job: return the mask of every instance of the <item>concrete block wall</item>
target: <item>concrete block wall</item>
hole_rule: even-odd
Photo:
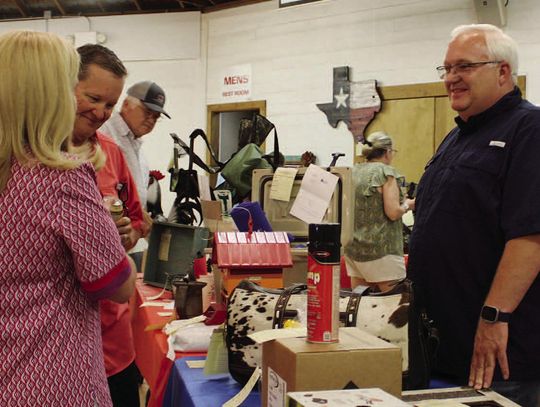
[[[300,154],[306,150],[314,151],[322,165],[329,164],[331,152],[342,151],[348,155],[341,163],[350,165],[353,161],[352,137],[344,124],[340,124],[336,130],[329,126],[323,113],[317,109],[316,104],[330,101],[332,97],[332,67],[344,65],[351,66],[351,80],[376,79],[381,86],[431,82],[439,81],[434,68],[442,63],[450,31],[457,25],[478,22],[473,0],[328,0],[279,9],[276,1],[204,15],[208,22],[208,54],[207,97],[208,103],[220,103],[219,71],[225,66],[251,63],[253,79],[252,89],[253,99],[267,100],[267,116],[278,126],[280,137],[280,147],[285,154]],[[508,24],[504,29],[517,40],[521,47],[521,61],[520,74],[527,74],[527,95],[532,102],[540,102],[540,91],[532,69],[540,56],[539,36],[533,20],[540,16],[540,4],[533,0],[510,0],[508,6]]]
[[[478,22],[473,0],[325,0],[279,9],[277,0],[205,14],[195,13],[175,13],[105,17],[23,20],[0,23],[0,32],[21,27],[67,35],[77,32],[96,31],[105,33],[108,38],[106,44],[124,60],[129,71],[127,86],[137,81],[151,79],[163,86],[167,94],[167,109],[172,116],[171,120],[164,118],[146,139],[143,149],[152,167],[165,173],[172,153],[172,144],[168,133],[175,131],[185,140],[194,128],[206,128],[206,104],[226,103],[221,96],[222,71],[234,65],[252,64],[252,100],[267,100],[267,116],[277,125],[281,150],[288,155],[297,155],[309,149],[316,154],[321,165],[328,165],[332,151],[341,151],[347,155],[340,164],[349,166],[353,161],[353,140],[345,125],[340,124],[337,129],[330,127],[324,114],[316,108],[316,104],[332,101],[332,68],[344,65],[351,67],[351,80],[376,79],[381,86],[431,82],[438,81],[434,68],[441,64],[451,29],[457,25]],[[534,103],[540,103],[540,29],[537,23],[540,19],[540,3],[536,0],[508,0],[506,31],[515,38],[520,47],[520,74],[527,74],[527,98]],[[167,192],[168,179],[161,182],[165,212],[172,204],[175,195]],[[203,156],[204,148],[200,142],[195,149]],[[183,157],[180,165],[188,165]]]

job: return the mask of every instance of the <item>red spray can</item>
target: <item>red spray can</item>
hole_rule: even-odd
[[[340,269],[340,235],[341,231],[340,224],[332,223],[328,224],[309,224],[308,262],[308,273],[307,282],[308,288],[307,311],[307,341],[317,343],[334,343],[338,341],[339,313]]]

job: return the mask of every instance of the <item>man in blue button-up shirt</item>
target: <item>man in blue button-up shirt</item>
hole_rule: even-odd
[[[492,386],[496,390],[524,406],[540,406],[540,277],[540,164],[540,110],[523,99],[516,85],[517,49],[515,42],[496,27],[488,25],[460,26],[453,31],[443,65],[437,68],[445,84],[452,108],[458,112],[457,127],[450,132],[427,165],[417,191],[415,226],[410,244],[409,272],[419,289],[428,312],[439,330],[441,341],[435,370],[457,382],[479,388]]]

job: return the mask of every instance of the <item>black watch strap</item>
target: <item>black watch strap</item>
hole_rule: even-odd
[[[510,321],[511,313],[501,311],[497,308],[489,305],[483,305],[481,312],[481,319],[489,323],[503,322],[507,323]]]

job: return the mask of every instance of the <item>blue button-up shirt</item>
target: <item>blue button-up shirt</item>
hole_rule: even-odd
[[[415,225],[410,243],[409,274],[421,291],[430,316],[439,328],[441,339],[438,368],[445,373],[453,375],[466,381],[481,307],[489,290],[506,242],[514,238],[540,233],[540,109],[522,99],[520,91],[516,88],[489,109],[465,122],[456,118],[458,126],[450,132],[426,167],[417,190]],[[538,277],[514,313],[509,327],[510,337],[508,352],[512,380],[540,379],[540,281]]]

